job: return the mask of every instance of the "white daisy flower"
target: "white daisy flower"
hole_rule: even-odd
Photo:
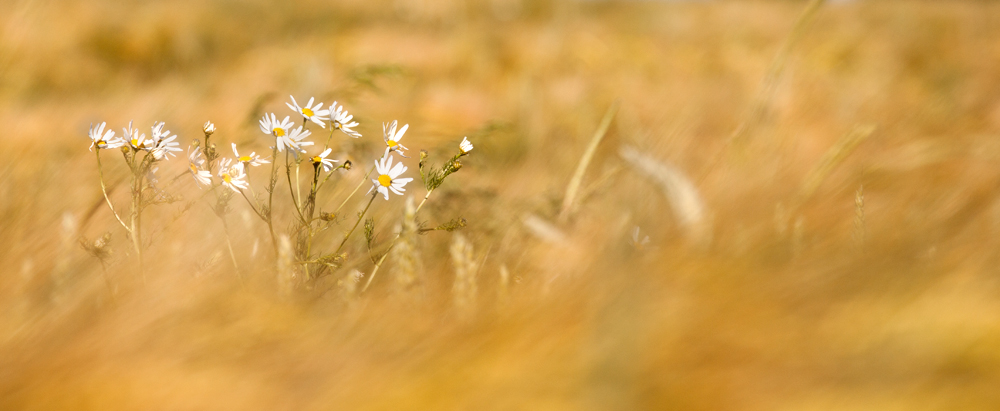
[[[242,156],[238,153],[237,148],[235,143],[232,143],[232,148],[237,162],[241,165],[260,166],[261,164],[270,163],[270,161],[264,159],[257,155],[254,151],[249,155]]]
[[[302,141],[312,133],[308,130],[306,130],[301,125],[299,127],[290,131],[283,139],[279,139],[279,151],[281,151],[280,146],[282,142],[289,147],[290,151],[297,156],[297,152],[305,152],[305,150],[301,147],[313,145],[315,143],[308,141]]]
[[[123,129],[125,142],[135,151],[148,149],[150,145],[151,141],[146,138],[145,134],[140,134],[139,130],[132,127],[133,123],[134,122],[130,121],[128,127]]]
[[[212,181],[212,176],[210,172],[204,169],[205,160],[201,154],[200,147],[195,147],[192,151],[189,147],[189,170],[192,174],[196,182],[202,185],[210,186]]]
[[[340,130],[349,136],[356,138],[363,136],[356,131],[352,130],[352,128],[360,124],[356,121],[352,121],[354,115],[349,115],[342,105],[338,105],[336,101],[330,106],[329,113],[329,117],[333,128]]]
[[[373,189],[384,195],[385,199],[388,200],[390,189],[394,194],[402,195],[405,190],[404,187],[407,183],[413,180],[412,178],[397,178],[408,169],[400,162],[393,166],[392,163],[392,156],[388,156],[376,161],[375,166],[378,177],[372,180],[374,186],[367,192],[370,193]]]
[[[91,151],[95,146],[99,149],[113,149],[123,146],[125,143],[123,139],[119,137],[115,137],[115,132],[109,129],[105,131],[106,122],[103,122],[95,128],[92,124],[89,132],[89,136],[92,141],[90,148]]]
[[[464,137],[462,142],[460,144],[460,149],[462,153],[462,154],[466,154],[470,152],[473,148],[473,144],[466,138],[468,137]]]
[[[319,155],[312,157],[311,160],[315,166],[316,165],[322,164],[324,171],[329,172],[333,168],[334,162],[338,161],[326,158],[332,151],[332,148],[328,148]]]
[[[330,110],[322,110],[322,103],[313,104],[315,99],[311,97],[305,106],[299,106],[293,96],[290,96],[292,103],[286,103],[287,106],[294,111],[300,114],[305,118],[325,128],[325,123],[322,121],[330,115]]]
[[[234,166],[233,163],[233,159],[227,158],[221,160],[218,175],[221,180],[223,185],[231,189],[236,192],[240,192],[240,189],[247,189],[248,185],[244,169],[238,161]]]
[[[163,128],[165,124],[163,121],[152,125],[151,137],[149,141],[150,151],[153,155],[155,160],[159,160],[165,157],[166,155],[175,156],[174,152],[182,151],[179,142],[175,141],[178,135],[171,135],[169,130],[164,131]]]
[[[279,122],[274,114],[266,114],[259,122],[261,131],[265,133],[274,136],[277,140],[277,147],[279,152],[284,150],[285,143],[288,141],[287,136],[293,125],[288,116]]]
[[[383,157],[394,151],[398,151],[402,157],[406,157],[401,150],[405,150],[409,149],[399,143],[399,142],[408,128],[408,124],[404,126],[397,131],[397,121],[393,120],[388,126],[383,122],[383,131],[385,143],[387,144],[387,148]]]

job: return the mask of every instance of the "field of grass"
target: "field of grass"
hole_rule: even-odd
[[[13,0],[0,2],[0,410],[996,410],[1000,403],[1000,4],[982,1],[686,2],[515,0],[381,1],[89,1]],[[256,122],[266,111],[288,116],[287,97],[343,103],[360,124],[361,139],[334,135],[333,157],[356,165],[336,172],[317,209],[332,212],[383,152],[381,122],[407,123],[408,177],[417,177],[419,149],[436,165],[447,161],[465,135],[476,146],[415,217],[428,228],[464,217],[465,228],[411,236],[375,275],[362,234],[349,238],[342,267],[312,281],[275,256],[267,227],[242,200],[231,202],[224,226],[189,174],[185,153],[161,164],[157,174],[174,201],[149,207],[142,218],[144,268],[140,271],[131,240],[107,208],[87,134],[90,125],[106,121],[118,133],[131,119],[143,128],[163,120],[186,148],[210,119],[219,129],[212,138],[225,156],[231,143],[269,156],[273,138],[261,133]],[[375,252],[386,250],[404,221],[405,198],[373,202]],[[102,157],[111,200],[121,208],[129,204],[128,169],[109,149]],[[349,201],[316,246],[332,252],[368,201],[360,194]],[[275,194],[275,229],[286,236],[295,222],[283,173]],[[427,194],[418,178],[406,191],[419,202]],[[107,234],[106,259],[94,257],[93,244]],[[253,168],[250,181],[259,192],[267,180]]]

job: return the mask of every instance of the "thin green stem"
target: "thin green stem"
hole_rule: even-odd
[[[335,212],[335,214],[339,213],[339,212],[348,201],[363,185],[368,179],[368,178],[375,169],[375,166],[373,166],[359,183],[358,185],[351,193],[340,205]]]
[[[334,255],[338,255],[346,243],[349,238],[354,232],[366,213],[369,209],[374,200],[378,194],[378,192],[375,192],[366,206],[360,214],[359,213],[358,219],[350,231],[347,233],[335,252],[334,251]]]

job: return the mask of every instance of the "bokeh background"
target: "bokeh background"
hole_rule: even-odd
[[[1000,197],[1000,4],[982,1],[847,1],[825,2],[468,0],[366,1],[110,1],[6,0],[0,8],[0,410],[543,410],[678,409],[691,410],[994,410],[1000,407]],[[283,103],[289,95],[345,104],[361,123],[361,140],[339,139],[337,157],[368,165],[382,150],[380,122],[396,119],[411,126],[403,143],[442,162],[466,135],[477,147],[420,213],[430,227],[460,216],[469,223],[458,235],[472,247],[476,291],[454,296],[456,233],[432,232],[419,237],[417,283],[405,288],[392,286],[401,268],[391,260],[362,295],[347,268],[312,287],[280,293],[266,230],[240,202],[229,216],[244,282],[229,261],[222,226],[187,175],[169,190],[179,201],[147,210],[147,281],[139,281],[128,239],[104,206],[86,133],[90,124],[106,121],[117,131],[133,118],[141,127],[163,120],[187,145],[208,119],[218,124],[217,141],[265,153],[269,143],[255,124],[264,111],[290,115]],[[568,184],[603,116],[618,101],[621,105],[587,169],[573,211],[559,218]],[[404,201],[400,197],[373,206],[381,242],[397,231]],[[320,204],[328,210],[362,179],[365,166],[342,173]],[[106,155],[113,200],[126,204],[127,169]],[[82,247],[109,232],[111,256],[106,268]],[[350,270],[371,273],[362,238],[350,245]],[[183,157],[160,166],[164,181],[187,169]]]

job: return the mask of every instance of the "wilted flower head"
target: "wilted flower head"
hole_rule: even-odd
[[[311,97],[305,106],[299,106],[293,96],[289,96],[293,102],[285,104],[292,110],[300,114],[305,118],[325,128],[325,123],[322,121],[330,116],[330,110],[322,110],[322,103],[313,104],[315,99]]]
[[[375,166],[377,177],[372,179],[373,185],[369,192],[376,189],[378,193],[383,194],[388,201],[390,189],[394,194],[402,195],[405,190],[404,187],[408,182],[412,181],[412,178],[397,178],[408,169],[400,162],[393,166],[392,163],[392,156],[388,156],[376,161]]]
[[[203,131],[206,136],[210,136],[215,132],[216,128],[216,126],[210,121],[206,121],[206,122],[203,127]]]
[[[109,129],[105,131],[106,122],[103,122],[95,128],[92,124],[88,133],[89,137],[93,141],[90,147],[91,151],[95,146],[99,149],[112,149],[120,147],[125,144],[123,139],[115,136],[115,132]]]
[[[398,151],[402,157],[406,157],[402,150],[409,149],[399,143],[408,128],[408,124],[404,126],[397,131],[397,121],[393,121],[387,125],[383,122],[383,132],[384,138],[387,148],[383,157],[394,151]]]
[[[336,101],[330,106],[329,113],[330,113],[329,117],[333,128],[340,130],[349,136],[356,138],[363,136],[356,131],[352,130],[352,128],[360,124],[356,121],[352,121],[354,115],[349,115],[342,105],[338,105]]]

